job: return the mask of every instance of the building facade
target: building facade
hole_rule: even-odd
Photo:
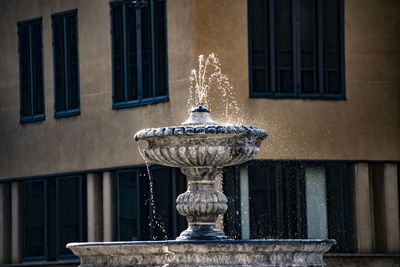
[[[175,197],[185,190],[185,178],[178,169],[153,166],[147,168],[132,137],[139,129],[179,124],[187,118],[191,68],[196,68],[198,55],[214,53],[219,57],[222,70],[229,78],[239,111],[236,115],[245,123],[266,129],[269,134],[256,159],[246,164],[224,169],[221,186],[229,200],[229,208],[221,223],[228,237],[237,239],[290,238],[335,238],[338,244],[324,257],[329,266],[397,266],[400,262],[399,207],[400,119],[400,17],[398,0],[268,0],[226,0],[216,1],[192,0],[84,1],[48,0],[30,1],[1,1],[0,27],[2,59],[0,63],[0,263],[7,266],[78,265],[79,261],[65,247],[66,243],[76,241],[147,240],[173,239],[186,227],[186,221],[175,212]],[[209,103],[214,119],[223,121],[223,98],[217,90],[210,90]]]

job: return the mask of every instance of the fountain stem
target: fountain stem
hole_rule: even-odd
[[[178,197],[176,201],[177,205],[176,207],[179,214],[186,217],[189,225],[188,229],[181,233],[177,240],[214,240],[225,239],[227,238],[223,232],[216,229],[216,222],[219,215],[225,213],[227,209],[227,199],[225,195],[217,190],[215,186],[215,178],[222,172],[222,168],[214,167],[188,167],[180,169],[188,177],[188,187],[187,191],[180,195]]]

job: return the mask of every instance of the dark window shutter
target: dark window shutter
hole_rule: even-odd
[[[140,223],[139,218],[139,186],[138,182],[139,174],[137,169],[132,171],[122,171],[117,173],[117,188],[117,207],[116,211],[118,212],[117,217],[117,240],[126,241],[139,240]]]
[[[33,115],[43,114],[43,80],[42,49],[42,43],[41,28],[42,26],[40,22],[37,22],[31,25],[32,47],[32,66],[33,72],[32,70],[33,88],[33,100],[34,106]]]
[[[77,29],[77,11],[73,10],[58,14],[52,15],[53,23],[53,32],[55,71],[55,105],[56,117],[61,114],[56,112],[63,112],[61,116],[76,115],[77,113],[72,114],[70,111],[75,111],[79,109],[79,93],[78,62]]]
[[[154,17],[155,43],[154,41],[155,47],[155,61],[156,67],[155,65],[156,96],[162,96],[167,94],[167,76],[166,78],[167,70],[167,65],[166,67],[167,61],[166,49],[165,14],[165,1],[161,0],[156,0],[154,3]]]
[[[127,7],[127,22],[126,26],[127,30],[127,53],[128,77],[127,100],[134,100],[138,99],[138,80],[137,53],[136,20],[136,6],[133,4],[129,4]]]
[[[300,61],[301,66],[300,75],[301,93],[309,94],[318,93],[317,88],[316,77],[316,40],[317,27],[316,22],[316,0],[304,0],[300,2]]]
[[[325,27],[324,32],[324,76],[326,91],[326,93],[331,94],[340,94],[341,92],[340,50],[340,43],[341,39],[340,34],[340,0],[330,0],[325,2],[324,13],[324,23]]]
[[[232,239],[241,239],[241,215],[240,208],[241,210],[240,197],[240,187],[239,166],[233,166],[229,167],[224,167],[223,172],[223,191],[226,196],[228,200],[228,209],[224,216],[224,231],[227,236]]]
[[[173,186],[171,173],[173,170],[172,168],[164,167],[152,167],[151,170],[151,180],[153,184],[151,190],[153,194],[153,198],[154,202],[152,207],[151,220],[152,230],[153,234],[152,239],[155,240],[166,240],[176,238],[172,235],[173,231],[174,225],[172,224],[174,215],[176,218],[176,210],[173,204],[173,198],[176,196],[170,195],[173,191],[172,185]]]
[[[140,9],[141,22],[140,26],[142,43],[141,41],[142,69],[142,98],[147,98],[154,97],[153,93],[152,82],[152,43],[151,36],[152,38],[151,31],[151,16],[150,1],[142,1]]]
[[[55,66],[55,106],[56,112],[63,111],[67,109],[66,102],[66,88],[65,65],[65,59],[64,54],[65,56],[64,49],[65,51],[64,43],[65,45],[64,36],[64,31],[63,16],[54,16],[53,19],[54,56]]]
[[[349,202],[349,187],[347,175],[347,169],[345,164],[329,164],[326,166],[327,188],[327,197],[328,219],[328,237],[336,240],[337,244],[331,248],[331,252],[350,252],[350,239],[349,208],[348,200]]]
[[[25,122],[44,118],[36,115],[44,115],[43,75],[42,42],[42,26],[41,19],[35,19],[30,21],[18,23],[20,68],[20,95],[21,122]]]
[[[115,5],[111,7],[112,15],[112,25],[113,53],[113,77],[114,99],[115,102],[121,102],[125,101],[124,86],[124,46],[123,41],[124,43],[123,32],[123,26],[122,5]]]
[[[72,13],[74,14],[67,15],[65,19],[66,27],[66,43],[67,47],[68,77],[67,76],[68,82],[68,102],[69,106],[68,109],[77,109],[79,106],[78,78],[78,58],[77,35],[77,20],[76,13]]]
[[[22,187],[23,193],[23,246],[23,258],[36,257],[45,257],[45,247],[46,243],[45,236],[46,215],[45,208],[45,181],[31,181],[27,182],[24,182]]]
[[[32,98],[31,91],[31,79],[30,74],[31,76],[30,57],[30,41],[29,34],[30,30],[29,24],[19,25],[19,33],[20,65],[21,87],[21,113],[22,117],[24,117],[32,115],[31,96]]]
[[[79,176],[72,176],[74,177],[58,178],[57,181],[57,201],[58,205],[57,209],[58,217],[57,226],[59,234],[56,246],[58,247],[57,256],[68,255],[73,254],[70,250],[66,248],[66,244],[82,240],[81,236],[82,230],[80,226],[80,219],[82,215],[80,211],[81,199],[82,194],[81,191],[81,180]]]
[[[276,92],[285,93],[290,93],[294,92],[293,73],[293,61],[292,18],[292,6],[293,4],[291,0],[281,0],[276,2],[276,71],[276,82],[277,80]]]
[[[269,16],[268,17],[269,8],[268,1],[260,0],[253,0],[250,7],[252,16],[251,27],[252,32],[251,36],[251,40],[252,48],[251,46],[252,72],[252,76],[253,92],[270,92],[271,90],[268,79],[269,75],[268,63],[269,57],[269,44],[270,40],[269,35],[269,22],[268,24]]]

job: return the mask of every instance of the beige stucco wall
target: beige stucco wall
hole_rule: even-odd
[[[144,127],[153,127],[178,123],[183,120],[186,112],[188,77],[191,68],[195,66],[197,56],[201,53],[215,52],[221,60],[223,70],[229,77],[246,122],[266,128],[271,135],[264,144],[258,158],[273,159],[330,159],[353,160],[400,160],[400,34],[399,0],[376,1],[354,0],[345,1],[346,101],[328,101],[260,99],[249,99],[248,91],[247,2],[243,0],[196,0],[168,0],[167,11],[168,28],[169,102],[112,111],[112,86],[109,2],[94,0],[77,1],[57,0],[23,1],[0,1],[0,30],[1,34],[0,45],[1,56],[0,67],[0,179],[133,165],[143,163],[132,137],[135,132]],[[81,115],[54,120],[54,94],[51,14],[78,8],[79,55]],[[17,21],[43,17],[43,39],[46,116],[45,121],[23,124],[19,124],[19,86]]]
[[[345,0],[345,53],[346,101],[321,101],[293,99],[252,99],[248,97],[248,83],[247,1],[238,0],[217,1],[205,0],[196,2],[195,24],[196,30],[195,44],[196,54],[214,52],[219,56],[235,90],[238,100],[242,106],[242,113],[248,123],[264,127],[271,134],[264,143],[258,158],[279,159],[332,159],[355,160],[400,160],[400,18],[397,14],[400,9],[400,2],[396,0],[375,1],[371,0]]]

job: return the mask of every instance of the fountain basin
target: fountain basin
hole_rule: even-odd
[[[262,141],[267,137],[267,131],[253,126],[223,125],[201,125],[176,126],[144,129],[136,133],[134,137],[136,141],[143,140],[148,141],[148,147],[143,150],[143,156],[150,162],[172,167],[228,166],[243,163],[256,156]]]
[[[334,240],[321,240],[315,239],[311,240],[303,239],[280,239],[276,240],[236,240],[190,241],[148,241],[114,242],[71,243],[66,246],[81,258],[81,267],[120,266],[325,266],[323,259],[323,255],[330,247],[336,243]]]

